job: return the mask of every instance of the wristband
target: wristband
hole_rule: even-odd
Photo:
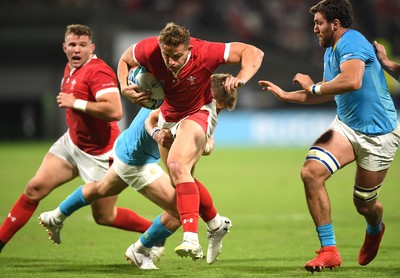
[[[161,130],[159,127],[156,127],[152,129],[151,137],[154,139],[155,134]]]
[[[321,90],[320,92],[321,84],[315,84],[311,86],[311,93],[317,95],[321,95]]]
[[[77,110],[79,110],[85,112],[86,110],[86,108],[88,101],[80,99],[76,99],[73,105],[73,108]]]

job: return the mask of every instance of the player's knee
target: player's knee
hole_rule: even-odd
[[[179,160],[171,160],[169,161],[168,162],[168,168],[170,173],[172,177],[177,177],[181,176],[184,171],[184,165],[181,164]]]
[[[365,188],[355,185],[354,184],[353,190],[353,194],[354,202],[357,212],[362,215],[366,215],[369,214],[372,209],[374,209],[374,204],[376,203],[376,199],[378,198],[380,187],[381,189],[381,184],[371,188]]]
[[[43,199],[44,197],[48,195],[51,190],[47,189],[44,185],[35,179],[33,177],[28,183],[25,188],[24,193],[28,198],[32,200],[39,201]]]
[[[313,184],[318,181],[323,180],[324,178],[321,172],[314,168],[309,165],[305,164],[301,170],[300,175],[302,180],[304,184]]]
[[[104,226],[112,226],[114,222],[114,219],[112,215],[111,214],[103,213],[93,213],[92,215],[96,223],[96,224]]]
[[[328,151],[320,147],[312,146],[306,156],[306,161],[316,161],[320,163],[328,172],[328,177],[325,171],[321,171],[322,167],[315,167],[310,163],[305,163],[301,172],[301,177],[304,183],[312,181],[316,179],[326,179],[340,168],[340,164],[336,157]]]

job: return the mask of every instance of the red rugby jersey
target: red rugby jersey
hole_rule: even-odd
[[[193,45],[189,59],[175,78],[172,73],[166,66],[162,58],[157,37],[150,37],[139,42],[134,46],[133,53],[134,57],[139,64],[143,66],[150,72],[163,84],[165,95],[165,99],[161,109],[164,119],[168,122],[176,122],[188,115],[196,113],[203,105],[212,102],[211,83],[210,77],[213,73],[220,65],[225,64],[229,53],[226,53],[226,43],[211,42],[195,38],[191,38],[190,44]]]
[[[115,72],[105,62],[94,55],[91,60],[78,70],[72,69],[72,71],[67,63],[61,85],[61,92],[73,94],[76,98],[93,102],[95,102],[97,97],[105,93],[119,93],[117,80]],[[115,140],[120,133],[118,125],[116,121],[112,122],[97,118],[86,113],[73,109],[66,108],[66,121],[69,129],[69,133],[74,144],[87,153],[94,155],[100,155],[112,149]]]

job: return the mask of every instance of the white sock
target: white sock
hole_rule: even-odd
[[[217,213],[215,217],[211,220],[207,222],[206,223],[207,228],[209,231],[213,231],[219,228],[222,224],[222,220],[221,216]]]
[[[56,221],[60,224],[60,223],[64,223],[62,222],[69,216],[67,216],[63,214],[62,213],[59,207],[56,208],[56,209],[51,212]]]
[[[184,232],[184,241],[188,241],[197,243],[199,242],[198,235],[197,233],[189,232]]]

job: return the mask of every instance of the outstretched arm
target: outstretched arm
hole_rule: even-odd
[[[381,64],[385,71],[391,75],[394,78],[400,82],[400,64],[398,64],[393,61],[388,59],[385,47],[381,44],[380,44],[376,41],[373,42],[373,43],[377,51],[377,56]]]
[[[288,92],[281,89],[280,87],[269,81],[260,80],[258,83],[262,88],[264,90],[274,94],[276,98],[282,101],[305,104],[313,104],[324,103],[330,101],[335,97],[327,95],[323,96],[319,95],[313,95],[308,93],[304,90],[300,90]]]

